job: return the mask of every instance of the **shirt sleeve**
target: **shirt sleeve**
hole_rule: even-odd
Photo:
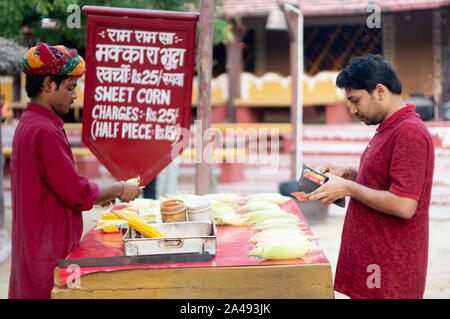
[[[395,137],[391,163],[389,172],[390,176],[390,186],[389,191],[397,195],[417,200],[419,200],[422,194],[422,190],[425,179],[429,147],[428,142],[424,135],[412,124],[410,125],[403,125]]]
[[[81,211],[90,210],[97,200],[98,193],[99,189],[97,184],[89,182],[87,177],[79,175],[76,169],[70,147],[63,133],[45,129],[39,132],[37,138],[37,150],[41,162],[40,164],[42,169],[44,181],[52,192],[53,191],[62,204],[74,210]]]

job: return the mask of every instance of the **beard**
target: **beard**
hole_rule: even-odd
[[[364,122],[364,124],[369,125],[376,125],[381,123],[382,122],[378,120],[380,119],[374,118],[369,118],[361,115],[357,113],[357,114],[354,115],[359,119],[357,120]]]
[[[373,114],[370,116],[361,115],[358,111],[355,115],[358,119],[359,120],[363,122],[367,125],[377,125],[383,122],[384,117],[385,115],[385,111],[384,111],[382,106],[376,102],[373,96],[371,96],[371,102],[369,106],[370,109],[374,110]]]

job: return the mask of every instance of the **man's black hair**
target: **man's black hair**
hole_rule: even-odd
[[[401,94],[402,88],[401,83],[391,65],[379,55],[369,54],[365,56],[352,58],[348,67],[339,73],[335,84],[340,88],[355,89],[363,89],[371,93],[372,93],[377,84],[383,84],[394,94]]]
[[[66,79],[70,77],[71,76],[65,75],[26,75],[26,83],[25,87],[27,94],[29,98],[32,98],[38,95],[42,90],[42,85],[45,78],[45,77],[50,76],[52,81],[56,83],[57,89],[59,89],[60,84]]]

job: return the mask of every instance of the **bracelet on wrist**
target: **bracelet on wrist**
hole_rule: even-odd
[[[123,194],[124,190],[124,182],[122,181],[118,182],[121,184],[121,190],[118,196],[116,197],[119,197]]]

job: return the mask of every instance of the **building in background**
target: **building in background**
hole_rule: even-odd
[[[304,68],[305,72],[304,95],[304,122],[309,123],[347,123],[352,121],[351,116],[342,116],[346,110],[342,94],[332,88],[337,73],[345,67],[351,57],[372,53],[381,54],[393,65],[403,83],[403,94],[406,99],[413,98],[425,120],[439,119],[437,109],[450,99],[447,92],[449,84],[446,68],[449,28],[450,0],[380,0],[376,2],[345,0],[298,0],[288,2],[302,9],[304,16]],[[288,31],[268,30],[266,24],[270,13],[279,8],[276,0],[224,0],[222,6],[217,9],[221,16],[231,22],[234,41],[214,48],[215,67],[214,71],[216,95],[212,97],[213,109],[213,121],[262,122],[289,122],[289,107],[291,103],[290,48],[291,38]],[[272,97],[265,96],[265,92],[273,92]]]
[[[402,81],[404,98],[415,101],[419,113],[427,120],[450,120],[450,72],[447,61],[450,27],[448,23],[450,16],[450,0],[379,0],[375,2],[350,0],[284,0],[302,9],[304,16],[304,80],[303,119],[305,123],[351,123],[353,119],[346,111],[344,95],[335,88],[334,81],[339,71],[345,67],[351,57],[374,53],[382,54],[394,67]],[[266,28],[269,15],[280,7],[277,0],[223,0],[217,8],[218,15],[229,22],[234,41],[214,47],[214,64],[212,86],[212,122],[246,122],[289,123],[292,100],[292,88],[290,47],[295,38],[288,30],[270,30]],[[28,100],[23,90],[24,82],[17,77],[1,77],[1,92],[19,117]],[[78,91],[79,97],[73,111],[64,118],[69,122],[81,122],[83,93]],[[198,97],[198,88],[194,82],[193,102],[194,112]],[[448,109],[448,117],[444,113]]]

